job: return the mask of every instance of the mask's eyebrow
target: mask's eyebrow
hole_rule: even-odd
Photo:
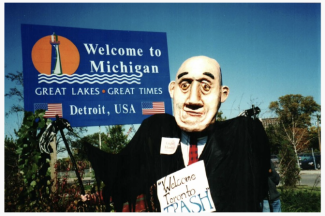
[[[183,76],[188,74],[188,72],[184,72],[180,73],[177,77],[179,79]]]
[[[214,79],[215,78],[214,75],[209,72],[204,72],[203,74],[210,77],[210,78]]]

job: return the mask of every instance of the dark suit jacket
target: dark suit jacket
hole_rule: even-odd
[[[217,211],[224,212],[248,212],[261,211],[260,207],[260,203],[267,193],[268,187],[268,173],[270,157],[268,141],[263,127],[260,121],[245,117],[238,117],[230,120],[214,123],[207,128],[208,139],[203,151],[199,159],[204,161],[208,180],[213,200]],[[88,145],[88,154],[96,175],[105,183],[107,192],[113,199],[115,205],[120,206],[125,201],[133,202],[137,195],[142,194],[146,194],[149,211],[151,210],[150,193],[150,187],[155,184],[157,180],[167,175],[184,168],[184,164],[180,144],[175,153],[171,155],[164,155],[160,154],[161,137],[180,138],[181,132],[173,116],[166,114],[154,115],[144,120],[134,137],[126,147],[117,155],[111,155],[103,152]],[[155,207],[159,210],[159,203],[156,196],[154,199]],[[118,206],[116,210],[121,210]]]

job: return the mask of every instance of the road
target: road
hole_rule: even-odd
[[[300,175],[301,173],[301,179],[299,184],[298,182],[298,185],[302,185],[313,186],[321,187],[321,170],[301,170]]]

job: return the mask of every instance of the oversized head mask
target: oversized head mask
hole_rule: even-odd
[[[169,85],[169,91],[170,95],[173,100],[173,110],[176,121],[179,127],[183,130],[189,132],[200,132],[207,128],[211,123],[215,122],[217,112],[222,102],[224,102],[228,96],[229,90],[227,86],[221,86],[221,71],[220,66],[217,61],[205,56],[197,56],[187,59],[181,66],[176,75],[176,80],[171,82]]]

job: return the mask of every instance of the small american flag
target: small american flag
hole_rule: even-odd
[[[150,115],[154,114],[165,113],[165,109],[164,102],[141,102],[142,110],[142,114],[145,115]]]
[[[42,117],[47,118],[55,118],[57,114],[61,119],[63,117],[62,110],[62,104],[60,103],[35,103],[34,106],[34,111],[41,109],[42,109],[46,111],[44,116]]]

